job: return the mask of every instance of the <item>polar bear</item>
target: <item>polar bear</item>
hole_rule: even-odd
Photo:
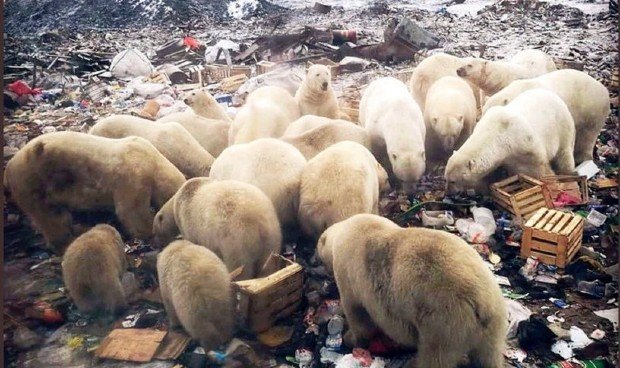
[[[206,351],[214,350],[232,338],[234,326],[234,300],[231,285],[231,278],[225,264],[213,252],[202,246],[197,245],[185,240],[178,240],[169,244],[157,257],[157,271],[162,301],[170,322],[170,327],[182,326],[193,339],[197,340]]]
[[[347,123],[351,125],[356,125],[356,124],[344,119],[333,119],[320,116],[312,115],[304,115],[290,124],[284,132],[283,137],[297,136],[307,131],[326,124],[334,122],[343,123]]]
[[[435,82],[441,78],[447,76],[457,76],[457,69],[465,65],[465,59],[443,53],[438,53],[430,56],[421,61],[414,69],[408,84],[411,94],[422,110],[426,107],[426,98],[428,91]],[[480,91],[478,87],[472,83],[468,82],[473,92],[476,99],[476,106],[481,107],[480,96]]]
[[[29,142],[8,162],[5,172],[5,187],[21,210],[30,217],[34,226],[39,229],[50,246],[60,254],[75,237],[71,211],[114,210],[125,230],[133,237],[147,239],[151,237],[153,218],[152,205],[157,211],[170,198],[185,181],[184,175],[146,140],[135,136],[121,139],[112,139],[74,132],[55,132],[42,135]]]
[[[291,230],[297,223],[297,215],[299,196],[299,186],[302,172],[306,164],[306,159],[294,146],[274,138],[262,138],[248,143],[234,145],[225,149],[212,166],[210,178],[218,180],[235,180],[251,184],[262,190],[272,202],[276,210],[280,224],[284,230]]]
[[[537,50],[524,50],[516,55],[509,61],[491,61],[479,58],[466,58],[464,65],[457,69],[457,75],[479,87],[487,96],[491,96],[507,86],[515,80],[531,78],[556,70],[553,60],[545,54]]]
[[[290,123],[301,117],[299,108],[294,98],[284,88],[273,86],[266,86],[258,89],[249,94],[244,105],[239,110],[229,130],[229,145],[240,143],[246,143],[259,138],[267,138],[269,137],[278,138],[282,136]]]
[[[106,224],[99,224],[76,238],[67,248],[62,260],[62,272],[64,282],[72,299],[80,311],[86,313],[102,312],[109,313],[119,313],[128,307],[121,282],[122,277],[128,266],[124,250],[124,244],[120,235],[114,227]]]
[[[552,57],[551,57],[541,50],[533,49],[527,49],[517,52],[509,61],[510,63],[522,66],[528,70],[530,78],[542,75],[551,72],[558,70]]]
[[[368,149],[371,149],[370,137],[365,129],[350,122],[342,120],[331,120],[331,121],[304,132],[298,135],[284,136],[280,139],[291,144],[297,148],[307,159],[311,159],[319,153],[335,143],[342,141],[352,141],[362,145]]]
[[[231,121],[230,117],[224,109],[210,93],[205,89],[196,89],[188,92],[184,97],[183,102],[191,108],[195,114],[210,119],[221,120],[230,123]]]
[[[321,116],[333,119],[340,118],[339,109],[337,99],[331,84],[331,71],[326,65],[314,64],[308,68],[306,76],[296,93],[295,98],[300,109],[302,115],[312,115]]]
[[[573,69],[564,69],[551,72],[535,78],[515,81],[488,99],[483,107],[483,113],[487,111],[492,107],[506,105],[523,92],[535,88],[541,88],[549,90],[557,94],[566,104],[573,118],[575,124],[576,134],[574,157],[576,164],[593,159],[593,150],[598,136],[610,112],[610,101],[609,92],[605,86],[587,74]]]
[[[406,84],[392,77],[384,77],[373,81],[364,92],[360,104],[360,123],[367,131],[371,139],[372,151],[376,158],[386,169],[390,175],[402,182],[403,188],[408,192],[413,192],[413,184],[419,180],[425,171],[425,139],[426,131],[423,115],[418,105],[407,90]]]
[[[508,317],[501,291],[493,275],[476,251],[460,238],[443,231],[419,228],[402,228],[384,217],[368,214],[358,214],[329,227],[318,240],[317,253],[328,269],[333,270],[349,329],[344,336],[344,342],[351,346],[365,346],[379,330],[400,345],[417,348],[417,357],[408,362],[406,367],[432,367],[455,368],[466,354],[476,366],[488,368],[502,368]]]
[[[196,114],[192,111],[186,111],[169,114],[155,121],[158,123],[176,122],[183,126],[198,142],[201,146],[213,156],[218,157],[221,152],[228,146],[228,135],[230,123],[222,120],[208,119]]]
[[[495,106],[486,112],[476,126],[471,136],[449,159],[445,171],[445,176],[449,193],[471,188],[480,189],[488,184],[484,182],[486,177],[500,167],[504,168],[511,174],[525,174],[538,178],[546,175],[561,174],[571,174],[575,168],[573,154],[575,139],[575,127],[570,113],[565,103],[553,92],[542,89],[532,89],[521,94],[506,106]]]
[[[387,189],[387,174],[368,149],[357,143],[348,141],[344,141],[335,144],[320,153],[308,162],[302,174],[301,180],[298,218],[302,229],[307,236],[318,238],[326,228],[337,222],[359,213],[378,213],[379,194],[382,190]]]
[[[207,178],[194,178],[187,181],[156,215],[153,225],[156,246],[161,246],[166,244],[179,234],[186,240],[206,247],[220,257],[231,272],[243,265],[243,270],[239,277],[243,279],[250,279],[262,275],[261,270],[271,253],[279,253],[282,240],[277,214],[271,201],[261,190],[250,184],[232,180],[215,180]],[[268,270],[263,270],[264,274],[269,274]]]
[[[111,138],[122,138],[130,136],[138,136],[147,140],[188,178],[204,176],[208,176],[214,157],[202,147],[184,127],[174,122],[157,124],[145,119],[128,115],[113,115],[100,120],[90,129],[89,134]]]
[[[424,111],[424,118],[427,130],[426,143],[426,151],[429,159],[436,158],[447,159],[454,149],[458,149],[471,134],[476,123],[477,110],[475,97],[469,85],[461,78],[450,76],[440,78],[429,89],[426,99],[426,105]]]

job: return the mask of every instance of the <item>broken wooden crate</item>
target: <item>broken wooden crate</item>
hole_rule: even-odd
[[[492,197],[498,205],[514,215],[520,220],[527,219],[542,207],[551,208],[553,204],[548,192],[544,186],[544,183],[527,175],[519,174],[493,184],[491,186]]]
[[[581,216],[556,210],[545,208],[540,208],[523,226],[523,234],[520,253],[521,257],[525,258],[533,256],[543,263],[563,268],[568,264],[578,251],[581,246],[584,224],[585,220]]]
[[[205,71],[206,69],[207,74],[212,82],[218,82],[223,79],[233,76],[240,75],[246,75],[249,79],[251,75],[251,68],[248,66],[238,66],[216,65],[207,65]]]
[[[256,63],[256,71],[258,75],[267,73],[274,70],[278,67],[277,63],[265,60],[261,60],[260,62]]]
[[[556,200],[561,193],[566,193],[575,198],[579,198],[580,202],[573,205],[579,205],[588,203],[589,199],[589,193],[587,183],[587,176],[561,175],[554,175],[552,176],[545,176],[540,179],[546,187],[549,193],[552,202]]]
[[[278,255],[272,254],[268,262],[274,262],[279,270],[266,277],[232,282],[237,292],[237,298],[239,303],[241,316],[248,328],[255,332],[262,332],[268,329],[280,318],[291,315],[299,306],[301,302],[303,285],[303,268],[298,264]]]

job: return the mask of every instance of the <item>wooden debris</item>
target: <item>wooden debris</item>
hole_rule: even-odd
[[[95,353],[97,357],[110,359],[145,363],[151,361],[167,333],[166,331],[161,331],[146,329],[115,329],[104,339]]]

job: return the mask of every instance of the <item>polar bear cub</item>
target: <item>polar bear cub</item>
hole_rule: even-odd
[[[185,240],[178,240],[171,243],[157,256],[157,270],[162,301],[170,322],[170,327],[182,326],[188,333],[194,339],[207,351],[213,350],[232,338],[234,325],[234,315],[233,292],[231,286],[231,278],[225,264],[213,252],[202,246],[197,245]]]
[[[482,111],[487,112],[491,107],[506,105],[523,92],[535,88],[542,88],[556,93],[566,104],[574,120],[576,132],[576,136],[574,156],[576,164],[593,159],[593,150],[598,136],[610,112],[610,101],[609,92],[605,86],[587,74],[573,69],[564,69],[551,72],[535,78],[515,81],[487,100]]]
[[[253,185],[233,180],[215,180],[207,178],[194,178],[187,181],[156,215],[153,226],[156,244],[160,246],[167,244],[179,234],[186,240],[204,246],[214,252],[221,259],[231,272],[242,266],[244,267],[239,279],[250,279],[258,276],[271,253],[280,253],[282,237],[277,215],[272,203],[262,191]]]
[[[328,269],[333,270],[349,329],[344,336],[345,344],[365,347],[379,330],[401,345],[417,348],[417,357],[405,366],[455,368],[466,354],[476,366],[488,368],[502,368],[508,317],[501,291],[493,275],[476,251],[460,238],[443,231],[418,228],[402,228],[385,218],[369,214],[358,214],[329,227],[317,242],[317,253]]]
[[[360,104],[360,123],[366,129],[370,136],[373,153],[390,174],[403,184],[405,190],[411,192],[414,184],[418,181],[424,173],[426,165],[425,148],[425,142],[426,130],[422,111],[409,92],[405,84],[397,79],[390,77],[385,77],[373,81],[364,92]]]
[[[511,174],[526,174],[537,178],[547,175],[572,173],[575,167],[573,156],[575,140],[575,129],[572,117],[565,103],[553,92],[542,89],[533,89],[523,93],[506,106],[495,106],[486,112],[476,126],[472,134],[462,147],[451,156],[446,166],[445,175],[449,193],[471,188],[481,188],[486,186],[485,178],[500,167],[506,169]]]
[[[285,229],[289,229],[297,223],[297,215],[299,199],[299,187],[302,172],[306,164],[306,159],[294,146],[274,138],[262,138],[249,143],[233,145],[222,152],[213,165],[210,177],[219,180],[235,180],[251,184],[262,190],[272,202],[276,210],[281,226]]]
[[[299,221],[304,233],[310,236],[318,237],[328,227],[357,213],[378,213],[379,194],[381,190],[387,188],[387,174],[368,149],[357,143],[348,141],[344,141],[335,144],[320,153],[308,162],[302,174],[300,192],[299,215]]]

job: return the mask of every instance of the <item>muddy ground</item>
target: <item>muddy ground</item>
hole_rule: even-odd
[[[462,8],[481,4],[477,1],[452,6],[438,2],[426,2],[423,8],[408,2],[378,2],[333,8],[329,14],[318,14],[294,1],[282,1],[280,5],[297,7],[293,10],[274,7],[258,16],[240,20],[224,16],[220,8],[213,14],[195,12],[178,19],[163,21],[156,28],[129,16],[113,24],[85,23],[71,30],[64,28],[74,20],[62,16],[58,32],[39,34],[54,29],[49,5],[39,14],[27,14],[13,2],[6,10],[8,30],[5,41],[5,64],[17,67],[31,63],[33,54],[41,65],[50,66],[55,51],[68,52],[87,48],[108,55],[132,46],[150,55],[162,44],[187,33],[207,45],[226,38],[246,45],[260,35],[294,32],[305,25],[321,28],[358,30],[358,45],[382,41],[384,29],[390,18],[406,16],[442,39],[441,51],[461,56],[481,56],[491,59],[505,59],[521,49],[539,48],[571,66],[582,68],[609,88],[612,99],[612,112],[600,136],[595,162],[602,170],[599,175],[615,178],[618,170],[617,20],[601,2],[570,2],[580,7],[538,2],[483,2],[481,10]],[[4,273],[5,367],[46,367],[135,366],[131,364],[96,360],[91,353],[113,325],[117,326],[129,316],[151,309],[157,313],[141,317],[136,327],[166,329],[166,320],[162,305],[157,302],[156,279],[153,274],[153,254],[149,245],[127,238],[127,251],[140,288],[134,294],[130,312],[115,320],[95,320],[79,314],[66,295],[60,272],[60,259],[46,249],[43,239],[29,225],[27,219],[10,202],[4,210]],[[594,251],[573,265],[572,280],[564,276],[558,284],[527,282],[518,272],[525,261],[518,257],[518,248],[507,244],[519,240],[518,226],[488,198],[476,197],[456,200],[457,205],[442,203],[444,184],[440,167],[426,176],[415,195],[408,197],[396,192],[384,197],[381,204],[383,214],[405,226],[422,226],[419,217],[407,210],[423,201],[425,209],[451,209],[457,218],[472,217],[459,202],[472,201],[492,209],[496,219],[506,219],[487,245],[474,245],[486,260],[490,250],[502,259],[494,267],[496,275],[507,276],[511,283],[504,292],[547,322],[556,316],[565,331],[576,325],[589,335],[597,328],[605,332],[605,338],[586,349],[575,352],[579,360],[600,358],[616,366],[618,352],[617,329],[611,322],[594,314],[598,310],[617,308],[617,292],[599,299],[587,297],[577,292],[574,281],[598,279],[618,287],[602,269],[617,264],[617,190],[591,190],[590,204],[572,208],[574,212],[595,209],[609,216],[607,222],[599,228],[589,226],[584,233],[584,243]],[[4,139],[5,161],[29,140],[45,132],[60,130],[86,131],[98,118],[114,113],[128,113],[141,109],[145,99],[137,97],[121,98],[117,93],[124,82],[104,79],[113,92],[102,102],[88,101],[76,90],[68,89],[47,99],[5,112]],[[309,333],[306,314],[326,300],[337,299],[336,286],[310,260],[314,244],[301,238],[297,243],[287,244],[286,252],[304,266],[306,271],[305,297],[298,313],[280,323],[293,329],[292,339],[276,348],[270,349],[260,345],[251,334],[240,333],[255,349],[260,358],[248,366],[274,366],[285,363],[300,347],[314,351],[316,367],[327,336],[326,322],[319,323],[319,334]],[[333,84],[342,99],[359,99],[359,89],[373,79],[411,69],[429,51],[424,50],[414,60],[393,65],[374,61],[363,71],[339,75]],[[550,351],[548,342],[541,341],[541,347],[527,346],[527,358],[522,362],[507,358],[507,366],[542,367],[564,360]],[[86,74],[91,70],[63,68],[58,63],[37,76],[38,84],[49,90],[57,88],[61,77]],[[191,345],[176,362],[157,360],[142,367],[171,367],[178,363],[194,366],[196,358]],[[43,317],[36,307],[43,303],[61,315]],[[109,215],[79,217],[86,222],[115,221]],[[399,367],[399,354],[387,354],[388,367]],[[549,301],[550,296],[563,300],[570,306],[564,309]],[[526,348],[518,340],[510,340],[511,348]],[[111,2],[101,1],[99,6],[104,12]],[[25,81],[32,84],[32,73],[25,73]],[[294,67],[302,67],[302,63],[290,63]],[[17,31],[22,22],[24,31]]]

